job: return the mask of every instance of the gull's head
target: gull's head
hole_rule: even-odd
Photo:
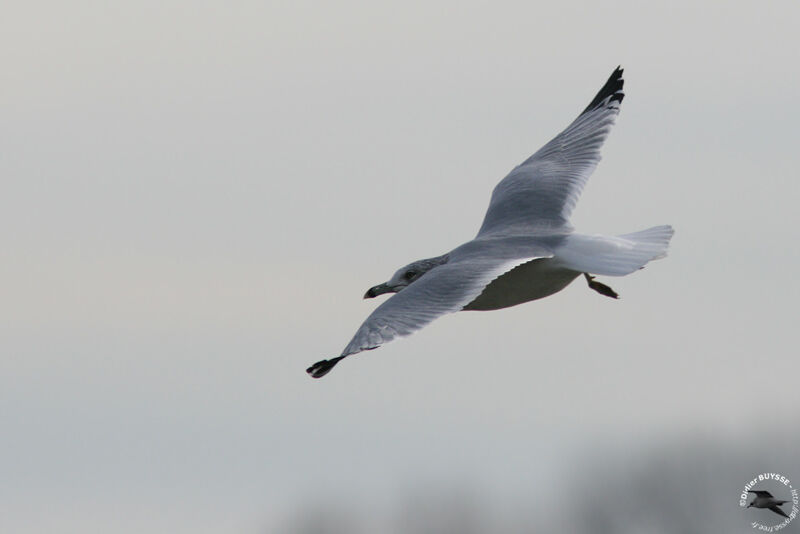
[[[427,272],[441,264],[446,263],[449,258],[448,254],[439,257],[420,260],[411,263],[396,271],[389,281],[372,287],[365,293],[364,298],[372,298],[385,293],[397,293],[417,280]]]

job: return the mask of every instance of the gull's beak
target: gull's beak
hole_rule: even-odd
[[[365,294],[363,299],[373,298],[379,295],[394,291],[385,283],[373,287],[368,290]]]

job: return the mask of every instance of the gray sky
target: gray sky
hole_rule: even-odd
[[[560,469],[599,447],[622,456],[665,442],[723,435],[738,440],[754,439],[753,430],[798,423],[797,400],[798,199],[799,4],[795,2],[534,3],[181,3],[11,2],[0,21],[1,142],[0,253],[0,528],[16,532],[254,532],[275,527],[306,502],[382,503],[427,484],[472,485],[499,501],[537,499],[540,487],[559,488]],[[600,297],[579,281],[551,298],[506,310],[448,316],[412,337],[350,359],[320,382],[304,375],[306,365],[338,353],[377,302],[361,300],[364,291],[412,260],[443,253],[475,236],[495,183],[564,127],[582,110],[618,63],[627,70],[622,113],[573,216],[579,231],[615,234],[667,223],[677,228],[668,257],[627,278],[603,278],[623,296],[619,302]],[[800,465],[761,465],[753,458],[753,474],[770,468],[800,479]],[[780,407],[764,416],[761,399]]]

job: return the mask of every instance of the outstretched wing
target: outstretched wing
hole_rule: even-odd
[[[364,322],[341,354],[347,355],[376,348],[397,338],[407,336],[423,328],[442,315],[459,311],[477,297],[489,283],[508,271],[535,258],[528,257],[517,259],[482,259],[444,264],[431,270],[418,280],[380,305]]]
[[[338,361],[347,356],[376,348],[397,338],[407,336],[423,328],[442,315],[459,311],[481,294],[485,287],[499,276],[517,266],[537,258],[533,256],[518,258],[499,257],[495,258],[487,256],[444,264],[429,271],[416,281],[384,302],[371,313],[361,326],[339,357],[317,362],[306,370],[311,376],[318,378],[328,373]]]
[[[789,518],[789,514],[788,516],[785,511],[783,511],[778,505],[774,505],[769,507],[770,510],[784,517]]]
[[[767,497],[772,498],[773,496],[769,491],[763,490],[748,490],[748,493],[752,493],[759,497]]]
[[[623,97],[623,70],[618,67],[592,101],[571,125],[533,155],[510,172],[494,189],[489,206],[478,236],[523,234],[540,227],[556,228],[569,226],[569,217],[587,180],[601,159],[600,150],[614,123]]]

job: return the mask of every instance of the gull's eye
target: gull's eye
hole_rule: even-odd
[[[411,270],[409,271],[408,271],[404,274],[404,278],[407,280],[411,280],[412,278],[416,276],[417,273],[415,271]]]

